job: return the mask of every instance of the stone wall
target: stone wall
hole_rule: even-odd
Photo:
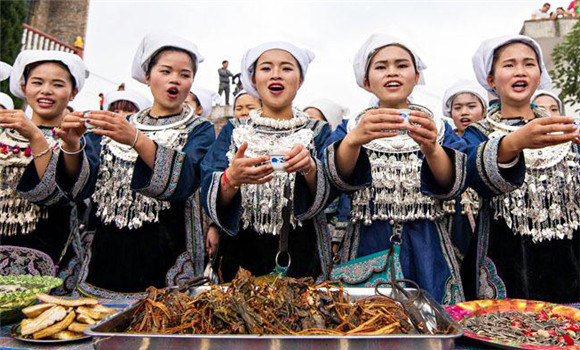
[[[209,119],[214,125],[216,136],[218,135],[222,127],[226,124],[227,120],[233,116],[233,111],[231,106],[214,106],[210,115]]]
[[[532,37],[541,45],[548,70],[553,69],[553,63],[551,55],[553,49],[563,41],[566,34],[570,32],[578,19],[574,18],[566,18],[562,19],[554,20],[549,19],[541,20],[531,20],[525,21],[520,33],[521,34]]]
[[[553,69],[552,53],[555,47],[563,41],[566,34],[570,32],[578,20],[575,18],[566,18],[562,19],[554,20],[549,19],[539,20],[531,20],[525,21],[520,33],[521,34],[529,36],[536,40],[541,46],[548,71]],[[573,111],[580,108],[580,104],[573,105],[566,105],[565,107],[567,115],[574,115]],[[556,89],[552,89],[558,93],[560,92]]]
[[[54,37],[66,44],[73,45],[77,36],[81,36],[84,40],[86,32],[89,4],[89,0],[33,0],[29,2],[29,25]]]

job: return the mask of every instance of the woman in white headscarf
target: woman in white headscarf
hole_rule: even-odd
[[[234,118],[244,118],[248,117],[251,111],[257,109],[261,108],[261,102],[258,98],[254,97],[244,90],[242,90],[235,95],[234,100]]]
[[[477,79],[487,90],[499,98],[499,102],[490,107],[485,118],[465,130],[464,137],[468,144],[468,181],[470,186],[477,191],[481,199],[477,237],[471,246],[462,269],[467,298],[489,299],[494,298],[519,298],[560,302],[577,302],[580,297],[579,223],[580,213],[580,176],[577,170],[579,158],[576,138],[580,136],[572,118],[551,117],[542,109],[530,103],[532,96],[538,87],[545,87],[550,83],[540,47],[533,39],[518,34],[485,40],[472,59]]]
[[[153,105],[127,117],[109,111],[71,114],[66,117],[62,125],[63,146],[71,151],[63,156],[59,171],[65,175],[57,178],[58,185],[77,199],[91,197],[94,209],[90,220],[95,226],[90,251],[83,264],[78,289],[80,293],[97,297],[136,297],[150,286],[161,288],[203,273],[204,257],[200,219],[196,214],[194,196],[200,182],[200,162],[215,138],[212,124],[196,115],[185,101],[199,66],[203,59],[194,44],[175,35],[159,33],[145,36],[137,49],[132,68],[133,78],[149,85],[154,99]],[[95,143],[96,152],[89,152],[82,147],[86,143]],[[92,130],[90,136],[83,136],[88,127]]]
[[[303,109],[310,117],[328,122],[331,129],[333,132],[342,122],[342,121],[347,115],[349,111],[348,108],[343,107],[337,104],[331,100],[322,98],[311,102]]]
[[[128,115],[133,114],[139,111],[152,106],[151,101],[139,93],[129,90],[115,90],[107,93],[104,98],[104,108],[105,110],[124,115]]]
[[[446,90],[444,94],[442,110],[443,110],[443,115],[453,120],[456,132],[461,136],[466,128],[470,125],[482,119],[485,115],[489,104],[486,90],[480,84],[470,81],[459,81]]]
[[[479,121],[484,117],[488,107],[488,102],[487,91],[478,83],[466,80],[461,80],[454,84],[445,91],[442,106],[443,115],[452,119],[455,126],[455,130],[458,135],[462,136],[465,129],[470,125]],[[455,212],[452,217],[450,225],[451,239],[456,248],[461,260],[466,253],[475,229],[476,225],[478,206],[478,197],[474,190],[468,188],[461,196],[455,200]]]
[[[409,98],[415,86],[424,82],[423,70],[427,67],[413,48],[403,40],[382,34],[374,34],[364,43],[355,56],[354,69],[356,80],[359,86],[372,93],[379,99],[379,105],[363,111],[338,127],[331,137],[324,156],[325,170],[333,185],[340,190],[353,193],[351,213],[352,231],[347,234],[343,248],[343,263],[334,269],[332,277],[350,284],[372,286],[379,281],[390,278],[391,265],[397,276],[413,280],[441,303],[453,303],[463,300],[459,268],[445,223],[453,209],[453,204],[443,202],[458,196],[465,188],[465,156],[461,151],[466,146],[448,124],[437,118],[426,107],[409,103]],[[392,260],[386,258],[390,251]]]
[[[195,114],[204,118],[209,118],[212,112],[213,108],[213,97],[217,94],[209,90],[203,88],[197,87],[193,87],[185,101],[193,108]]]
[[[538,106],[542,108],[551,116],[564,116],[564,106],[562,102],[559,97],[555,93],[548,90],[541,90],[536,90],[536,91],[532,97],[532,102]]]
[[[15,96],[25,99],[32,111],[31,119],[21,110],[14,110],[12,106],[0,112],[0,125],[3,129],[0,135],[0,167],[2,174],[0,182],[4,192],[0,199],[3,213],[0,217],[0,240],[2,244],[0,251],[7,249],[11,252],[8,256],[1,254],[0,274],[14,274],[27,273],[49,275],[56,273],[64,279],[64,285],[56,293],[70,292],[76,283],[68,263],[80,247],[69,247],[69,242],[79,242],[76,219],[76,209],[54,182],[54,175],[60,150],[52,129],[59,126],[67,112],[66,106],[83,87],[88,72],[81,58],[74,54],[55,51],[42,51],[30,50],[21,52],[16,59],[10,77],[10,89]],[[13,249],[8,246],[19,246]]]
[[[293,108],[292,103],[306,75],[308,66],[314,57],[311,52],[286,42],[269,42],[248,50],[242,60],[242,82],[248,93],[262,101],[262,109],[251,111],[246,122],[234,117],[226,124],[202,164],[202,200],[207,213],[220,228],[219,249],[220,271],[224,281],[232,281],[240,266],[256,275],[268,274],[276,268],[289,276],[328,279],[330,266],[330,241],[324,221],[323,205],[328,195],[328,185],[317,156],[330,133],[327,124],[310,118],[298,109]]]

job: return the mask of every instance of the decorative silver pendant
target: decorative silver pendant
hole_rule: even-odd
[[[96,214],[106,224],[114,224],[119,228],[139,229],[145,223],[155,222],[159,221],[159,213],[170,208],[170,203],[145,196],[133,191],[130,186],[133,175],[134,168],[138,155],[130,146],[118,143],[109,138],[104,137],[101,142],[101,152],[100,156],[101,162],[95,191],[92,198],[97,207]],[[181,119],[175,123],[159,126],[148,125],[141,120],[147,119],[150,109],[146,109],[136,114],[130,121],[146,136],[157,143],[171,149],[180,150],[184,147],[190,130],[189,126],[193,116],[193,111],[185,104]]]
[[[40,219],[46,219],[48,214],[46,209],[40,207],[19,196],[15,189],[23,174],[32,159],[32,156],[27,156],[22,152],[14,153],[10,151],[5,154],[0,152],[0,236],[9,236],[19,234],[28,234],[36,229],[36,225]],[[5,128],[0,134],[0,143],[21,149],[23,150],[29,146],[29,142],[13,131]],[[41,129],[51,148],[57,143],[50,135],[49,131]]]
[[[532,237],[533,242],[555,239],[572,238],[574,230],[580,228],[580,203],[579,199],[580,189],[580,159],[577,145],[568,143],[537,149],[524,151],[526,166],[526,171],[524,183],[521,187],[511,192],[493,198],[492,206],[495,210],[494,219],[503,218],[509,228],[520,234]],[[495,130],[489,138],[499,137],[515,130],[520,127],[509,126],[502,123],[499,109],[491,110],[487,119]],[[543,110],[535,109],[536,117],[545,117]]]
[[[372,186],[355,192],[352,199],[351,220],[354,223],[361,221],[364,225],[371,225],[375,220],[389,221],[391,224],[422,219],[434,220],[454,211],[453,202],[447,203],[421,194],[421,185],[420,170],[423,162],[420,156],[420,146],[406,134],[401,134],[393,137],[378,139],[370,142],[364,146],[370,161],[372,176]],[[444,134],[444,122],[436,117],[436,123],[438,130],[438,142],[442,143]],[[366,111],[364,111],[348,123],[348,131],[352,130],[358,123]],[[417,105],[410,105],[408,109],[421,111],[433,115],[428,109]]]
[[[271,156],[284,154],[292,149],[298,143],[311,150],[314,148],[313,137],[313,131],[303,126],[304,113],[298,110],[294,110],[294,117],[298,122],[279,123],[274,119],[262,117],[258,114],[247,123],[237,126],[232,133],[232,144],[227,155],[230,164],[237,150],[243,143],[247,141],[248,147],[245,153],[246,157],[252,158],[267,155]],[[284,198],[284,189],[286,185],[290,185],[290,193],[294,194],[295,173],[288,173],[283,170],[278,170],[273,172],[273,179],[269,182],[261,185],[247,184],[241,186],[242,206],[242,220],[244,229],[251,227],[258,233],[278,235],[283,225],[282,210],[288,203],[292,204],[292,198]],[[291,226],[302,225],[294,217],[291,209]],[[274,122],[263,121],[267,119]]]

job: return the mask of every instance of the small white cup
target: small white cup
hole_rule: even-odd
[[[275,172],[276,171],[285,171],[284,167],[285,163],[285,155],[281,154],[271,154],[270,157],[270,161]]]
[[[411,115],[411,110],[409,109],[401,109],[399,110],[400,116],[404,119],[403,121],[403,125],[409,125],[409,121],[408,119]],[[408,134],[408,130],[404,129],[406,130],[398,130],[398,134],[401,135],[406,135]]]
[[[87,117],[90,112],[91,111],[84,111],[83,114],[84,124],[88,132],[94,129],[96,127],[90,123],[87,119]]]

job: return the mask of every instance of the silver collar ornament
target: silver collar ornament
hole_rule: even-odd
[[[354,193],[352,200],[351,219],[353,223],[361,222],[365,225],[371,225],[374,220],[387,221],[391,224],[422,219],[434,220],[454,211],[453,202],[444,202],[421,194],[421,186],[420,171],[422,163],[420,156],[420,146],[406,134],[401,134],[396,136],[374,140],[363,146],[366,151],[371,164],[372,180],[372,185]],[[443,121],[439,118],[435,118],[438,134],[438,143],[443,141],[445,127]],[[349,121],[347,128],[350,132],[360,121],[367,109]],[[425,107],[417,105],[409,105],[409,109],[424,112],[433,117],[433,113]]]
[[[113,224],[119,228],[138,229],[146,223],[158,222],[160,212],[171,207],[169,202],[158,200],[133,191],[130,186],[136,161],[138,157],[137,152],[128,145],[122,144],[104,136],[101,142],[100,167],[95,191],[92,198],[97,207],[96,214],[106,224]],[[178,120],[165,125],[153,125],[159,122],[164,122],[163,118],[153,118],[149,116],[150,108],[141,111],[132,116],[130,121],[139,131],[158,144],[168,148],[181,151],[187,141],[191,123],[196,116],[189,105],[185,104]],[[167,119],[168,122],[173,120]]]
[[[261,110],[251,111],[248,123],[243,123],[234,129],[232,135],[232,143],[227,154],[230,164],[237,150],[245,141],[249,145],[244,156],[251,158],[267,155],[282,155],[291,150],[296,144],[300,144],[312,151],[314,147],[314,135],[311,129],[304,127],[309,118],[306,114],[293,108],[293,118],[289,120],[278,120],[261,116]],[[245,184],[240,187],[242,202],[242,221],[244,230],[250,228],[261,234],[268,234],[279,235],[283,224],[282,210],[289,202],[291,206],[291,220],[292,228],[302,224],[294,218],[292,207],[292,198],[284,198],[284,186],[290,186],[290,193],[294,194],[295,173],[288,173],[283,170],[275,170],[271,181],[267,183],[258,185],[254,184]]]
[[[575,144],[570,142],[562,144],[538,149],[528,149],[524,150],[526,169],[524,184],[519,188],[511,192],[493,198],[492,205],[495,211],[494,219],[503,218],[509,228],[524,236],[531,236],[533,242],[541,242],[545,240],[572,238],[574,230],[578,229],[580,225],[580,178],[578,148]],[[519,126],[507,125],[501,117],[500,110],[497,106],[488,113],[486,120],[494,130],[489,136],[490,139],[503,136],[518,129]],[[537,118],[548,116],[545,112],[538,108],[534,108],[534,112]]]
[[[32,156],[25,155],[23,151],[30,146],[29,142],[15,131],[10,129],[4,129],[0,134],[0,143],[11,148],[16,148],[21,150],[17,153],[10,151],[5,154],[0,153],[0,236],[9,236],[19,234],[27,234],[35,230],[39,219],[47,219],[47,210],[38,206],[19,196],[15,189],[23,174],[26,168],[32,160]],[[51,135],[51,130],[47,129],[41,129],[50,147],[54,149],[57,142]]]

